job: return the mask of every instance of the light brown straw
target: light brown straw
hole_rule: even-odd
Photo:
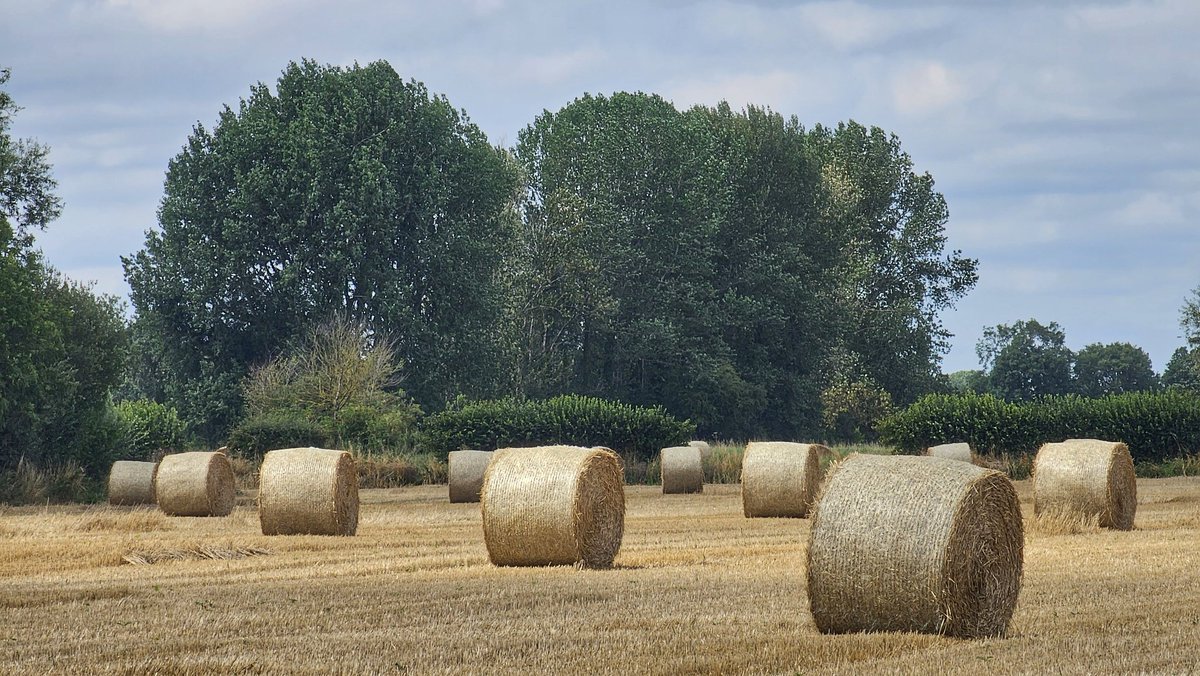
[[[822,477],[821,457],[830,451],[822,445],[787,442],[751,442],[746,447],[743,455],[741,476],[743,509],[745,517],[805,517],[816,497]]]
[[[280,535],[303,534],[353,536],[356,532],[359,514],[358,478],[354,460],[347,451],[310,448],[275,449],[265,455],[260,471],[259,507],[261,528],[264,535]]]
[[[1129,530],[1133,528],[1137,505],[1137,488],[1133,460],[1125,443],[1091,439],[1072,439],[1059,443],[1043,444],[1034,460],[1035,515],[1059,513],[1066,517],[1084,519],[1096,517],[1100,526],[1121,530]]]
[[[1003,635],[1006,631],[1019,595],[1023,564],[1023,529],[1018,499],[1011,481],[1000,472],[941,458],[853,454],[832,468],[814,514],[808,549],[808,591],[813,618],[819,630],[828,633],[871,631],[919,631],[967,638]]]

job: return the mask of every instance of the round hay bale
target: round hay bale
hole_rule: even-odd
[[[831,451],[822,445],[787,442],[751,442],[746,447],[743,455],[741,477],[743,509],[745,517],[805,517],[816,497],[822,476],[821,457]]]
[[[476,503],[480,501],[480,493],[485,472],[493,456],[493,452],[474,450],[450,451],[448,459],[449,502],[454,503]]]
[[[930,447],[926,450],[926,455],[933,457],[937,457],[971,463],[975,463],[972,450],[969,444],[960,442],[961,443],[951,443],[938,445]]]
[[[1071,439],[1060,443],[1047,443],[1042,446],[1035,457],[1033,473],[1035,515],[1045,512],[1089,518],[1098,517],[1099,526],[1122,530],[1132,530],[1137,506],[1137,488],[1133,460],[1126,444],[1092,439]]]
[[[623,469],[619,457],[609,449],[562,446],[503,449],[496,451],[485,474],[481,494],[481,507],[485,540],[490,560],[497,566],[536,566],[575,564],[590,568],[609,568],[619,549],[623,533],[624,511]]]
[[[300,534],[352,536],[356,533],[359,511],[358,478],[354,460],[349,452],[308,447],[274,450],[265,454],[260,470],[258,499],[261,529],[264,535],[283,535]]]
[[[160,463],[155,482],[156,497],[161,511],[172,516],[227,516],[233,511],[236,495],[233,472],[228,457],[222,452],[188,452],[165,456]]]
[[[158,467],[158,463],[131,461],[115,461],[111,469],[108,484],[108,502],[113,505],[155,504],[155,477]]]
[[[700,449],[702,462],[706,462],[711,455],[712,450],[710,445],[707,441],[699,440],[690,440],[687,445]]]
[[[662,490],[664,494],[699,493],[703,491],[704,481],[704,475],[700,447],[688,446],[662,448],[660,452],[660,471]]]
[[[1020,590],[1023,562],[1023,530],[1018,497],[1011,481],[1003,473],[941,458],[854,454],[833,467],[813,516],[807,555],[808,594],[813,618],[819,630],[826,633],[873,631],[916,631],[968,638],[1001,635],[1007,630]]]

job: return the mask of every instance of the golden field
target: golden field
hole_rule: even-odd
[[[478,504],[448,504],[445,485],[365,491],[357,537],[262,537],[250,496],[227,518],[169,518],[149,509],[97,507],[0,508],[0,674],[89,673],[573,673],[1067,673],[1200,671],[1200,478],[1140,480],[1136,531],[1057,534],[1049,527],[1033,528],[1029,482],[1018,482],[1026,524],[1025,581],[1008,638],[972,641],[911,634],[820,635],[814,628],[803,587],[808,520],[743,518],[738,485],[707,485],[703,495],[665,496],[654,486],[628,486],[624,545],[612,570],[494,568],[487,562]],[[251,554],[237,559],[162,560],[155,563],[127,563],[196,554]]]

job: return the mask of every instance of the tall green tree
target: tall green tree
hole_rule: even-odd
[[[828,272],[838,284],[836,302],[841,309],[841,323],[836,329],[844,351],[859,355],[858,362],[866,371],[860,375],[881,384],[900,405],[939,388],[941,355],[948,349],[948,334],[938,316],[976,285],[978,262],[955,250],[946,252],[945,226],[949,217],[948,206],[929,173],[916,173],[913,161],[894,134],[850,121],[833,128],[818,126],[808,135],[820,164],[824,212],[837,236],[837,253],[827,260]]]
[[[1034,319],[1018,321],[1012,324],[985,328],[983,336],[975,348],[985,369],[990,366],[989,381],[994,394],[1011,401],[1022,401],[1045,395],[1069,394],[1073,389],[1072,370],[1074,355],[1065,345],[1065,332],[1055,321],[1044,325]]]
[[[1084,347],[1074,357],[1075,390],[1084,396],[1097,397],[1106,395],[1150,390],[1157,386],[1157,378],[1152,368],[1150,356],[1144,350],[1129,343],[1102,344],[1096,343]]]
[[[13,117],[18,109],[7,92],[0,88],[0,468],[14,464],[22,457],[39,464],[78,461],[95,474],[106,465],[111,424],[107,417],[108,394],[119,381],[124,367],[125,331],[117,299],[93,294],[87,287],[65,280],[48,265],[34,245],[34,232],[42,230],[62,212],[45,147],[30,140],[13,139],[10,132]],[[0,69],[0,87],[7,83],[11,73]]]
[[[1164,387],[1184,389],[1200,392],[1200,350],[1181,347],[1175,350],[1167,364],[1161,377],[1161,382]]]
[[[226,106],[212,131],[197,124],[183,151],[169,163],[158,229],[147,233],[144,249],[124,260],[143,344],[154,354],[147,360],[165,375],[164,395],[205,439],[220,439],[240,413],[239,383],[250,367],[280,353],[320,319],[340,312],[390,337],[409,369],[404,387],[421,403],[435,407],[459,393],[478,397],[496,392],[506,379],[497,325],[504,302],[496,280],[504,246],[510,237],[518,174],[507,154],[491,146],[480,130],[443,97],[430,95],[422,84],[401,79],[386,62],[343,68],[306,61],[288,64],[273,89],[258,83],[236,109]]]

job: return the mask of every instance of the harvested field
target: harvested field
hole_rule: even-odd
[[[974,641],[907,633],[821,635],[814,627],[803,584],[809,519],[744,519],[737,485],[707,485],[705,494],[663,497],[658,486],[627,487],[624,542],[612,570],[493,567],[484,546],[479,504],[448,504],[445,485],[363,491],[358,537],[261,536],[251,496],[242,496],[232,516],[222,519],[182,517],[147,520],[147,509],[87,506],[0,508],[0,673],[547,673],[924,673],[928,671],[1005,673],[1188,672],[1200,663],[1200,478],[1139,480],[1135,531],[1068,529],[1059,534],[1026,528],[1024,584],[1008,637]],[[132,552],[270,552],[226,559],[184,556],[139,566],[122,560]],[[1030,482],[1017,482],[1025,519],[1033,518]]]

